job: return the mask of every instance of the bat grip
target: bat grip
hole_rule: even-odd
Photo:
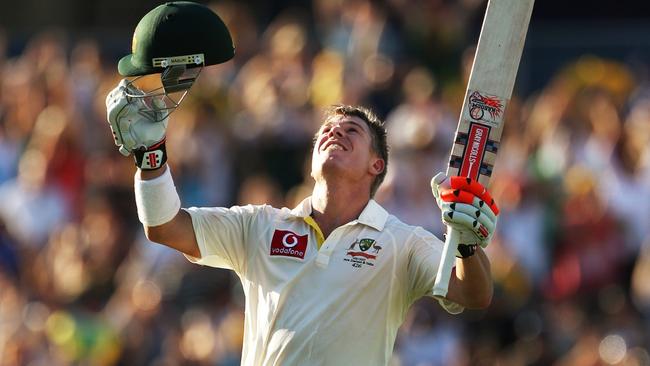
[[[448,288],[452,270],[455,264],[456,254],[460,236],[458,231],[449,226],[448,227],[446,239],[443,249],[441,259],[436,276],[433,289],[433,295],[437,298],[445,298],[448,292]]]

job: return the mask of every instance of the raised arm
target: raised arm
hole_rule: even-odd
[[[143,223],[144,230],[148,239],[154,242],[162,244],[196,258],[200,258],[199,248],[196,239],[190,214],[183,210],[177,210],[172,219],[162,224],[153,226]],[[173,182],[169,168],[166,163],[162,168],[154,171],[137,169],[135,177],[136,201],[138,205],[139,217],[147,210],[150,203],[151,197],[143,197],[143,190],[150,188],[161,190],[161,194],[165,195],[169,188],[162,185],[170,185],[173,189]],[[173,197],[163,197],[160,199],[166,199],[173,200]],[[174,187],[174,193],[169,194],[176,194]]]
[[[191,218],[187,212],[180,210],[180,200],[175,188],[170,170],[166,163],[165,135],[170,113],[180,105],[204,67],[224,63],[235,56],[235,47],[229,31],[222,19],[208,7],[194,2],[169,2],[156,7],[143,16],[136,27],[132,40],[132,53],[121,58],[118,64],[118,70],[121,75],[135,78],[131,80],[123,79],[116,88],[111,91],[106,98],[107,118],[120,153],[126,156],[133,154],[138,171],[135,177],[135,192],[139,218],[149,239],[163,244],[195,257],[200,256]],[[140,76],[160,74],[160,85],[148,91],[142,90],[133,84]]]
[[[488,307],[491,303],[493,292],[493,286],[490,268],[490,262],[482,248],[479,247],[473,256],[463,259],[457,257],[456,266],[452,274],[446,298],[467,308],[472,309],[479,309]]]
[[[121,153],[126,156],[133,155],[137,169],[134,180],[135,196],[139,220],[143,224],[147,237],[152,241],[163,244],[194,257],[200,257],[191,219],[187,212],[180,210],[180,200],[173,181],[170,169],[167,164],[166,135],[169,114],[150,109],[143,99],[129,97],[143,93],[124,79],[106,97],[107,118],[114,136],[114,140]]]
[[[441,173],[432,180],[432,190],[442,214],[442,219],[445,224],[454,228],[459,234],[459,243],[456,255],[456,265],[449,282],[446,298],[467,308],[485,308],[491,303],[493,288],[489,260],[483,250],[489,243],[495,231],[499,211],[491,196],[485,188],[477,181],[462,177],[450,177],[450,187],[444,187],[440,185],[448,179]]]

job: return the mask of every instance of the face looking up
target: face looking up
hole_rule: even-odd
[[[326,121],[321,127],[316,137],[312,158],[312,176],[317,180],[334,178],[345,179],[351,182],[359,182],[368,181],[369,186],[376,176],[384,170],[384,161],[373,152],[372,145],[372,135],[367,123],[357,116],[335,115]]]

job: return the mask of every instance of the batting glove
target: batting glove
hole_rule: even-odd
[[[450,177],[450,188],[442,187],[442,183],[446,181],[448,177],[443,173],[439,173],[431,181],[432,192],[442,213],[442,221],[447,225],[458,231],[460,239],[456,256],[462,258],[466,258],[474,254],[477,244],[484,248],[489,244],[495,230],[499,210],[488,191],[478,181],[458,176]]]
[[[156,117],[161,116],[159,111],[165,108],[163,101],[155,98],[133,97],[133,95],[140,96],[145,95],[142,91],[136,88],[124,78],[106,97],[107,118],[114,137],[115,144],[119,147],[119,152],[126,157],[133,153],[137,167],[146,170],[154,170],[163,166],[167,159],[165,144],[168,121],[168,113],[159,122]],[[152,103],[153,107],[147,106],[145,102],[146,98]]]

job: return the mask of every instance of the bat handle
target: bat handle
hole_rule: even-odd
[[[437,298],[445,298],[448,292],[448,288],[452,270],[455,264],[456,254],[460,236],[458,231],[449,226],[448,227],[446,239],[443,249],[441,259],[436,276],[433,289],[433,295]]]

